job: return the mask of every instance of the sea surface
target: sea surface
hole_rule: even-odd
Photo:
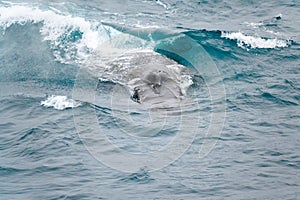
[[[260,1],[194,0],[181,1],[177,0],[74,0],[30,1],[24,0],[0,1],[0,200],[27,199],[272,199],[300,199],[300,16],[300,2],[295,0]],[[157,97],[155,103],[133,101],[129,72],[136,66],[139,70],[136,76],[141,76],[153,67],[159,68],[160,59],[168,60],[182,91],[182,97],[169,102],[168,96]],[[149,60],[142,56],[140,60],[134,60],[141,51],[150,56]],[[190,74],[182,74],[177,71],[183,68],[190,70]]]

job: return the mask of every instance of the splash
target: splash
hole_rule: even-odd
[[[41,100],[41,105],[45,106],[46,107],[53,107],[55,109],[59,110],[63,110],[69,108],[74,108],[82,105],[81,104],[80,102],[77,102],[72,99],[67,98],[67,96],[62,96],[50,95],[46,100],[42,101]]]

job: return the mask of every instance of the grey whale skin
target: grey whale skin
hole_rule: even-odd
[[[143,80],[144,84],[135,87],[134,90],[132,97],[133,100],[139,103],[143,102],[141,101],[147,99],[147,95],[145,94],[153,93],[153,95],[162,96],[167,94],[163,94],[161,93],[171,92],[169,97],[178,98],[183,95],[179,86],[176,86],[177,83],[171,78],[167,72],[160,70],[156,70],[158,71],[152,71],[148,74],[146,74]],[[172,90],[173,87],[176,90]]]
[[[171,100],[180,101],[183,97],[191,83],[190,72],[187,68],[166,57],[159,54],[155,52],[135,52],[125,56],[126,63],[128,63],[130,67],[125,67],[121,64],[124,60],[122,57],[119,64],[116,58],[115,62],[110,64],[115,69],[110,69],[116,73],[122,73],[123,75],[121,82],[124,82],[121,84],[128,88],[130,94],[130,98],[134,101],[141,104],[147,102],[156,103],[163,102]]]

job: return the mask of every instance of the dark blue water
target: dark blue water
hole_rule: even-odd
[[[300,193],[300,81],[300,26],[299,22],[300,6],[298,1],[266,1],[262,2],[222,1],[168,1],[164,0],[150,1],[51,1],[24,1],[0,2],[0,199],[241,199],[300,199]],[[105,56],[113,59],[117,55],[104,45],[108,42],[116,42],[121,50],[126,45],[126,51],[151,49],[176,61],[197,73],[198,82],[191,86],[186,98],[188,103],[177,109],[172,108],[166,112],[157,112],[150,109],[141,110],[141,106],[127,98],[113,80],[99,81],[102,75],[99,67]],[[126,74],[114,72],[112,77],[116,79]],[[113,147],[104,141],[110,141]]]

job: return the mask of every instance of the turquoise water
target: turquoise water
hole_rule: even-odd
[[[266,1],[262,2],[218,1],[118,1],[12,1],[0,1],[0,199],[243,199],[298,199],[300,188],[299,170],[300,166],[300,81],[300,36],[300,6],[298,1]],[[193,71],[193,82],[180,106],[174,103],[167,109],[157,110],[132,101],[121,83],[127,71],[108,71],[110,76],[104,76],[103,65],[105,59],[114,60],[121,66],[126,66],[126,62],[118,57],[119,53],[110,49],[111,45],[122,53],[148,50],[155,51],[176,61]]]

